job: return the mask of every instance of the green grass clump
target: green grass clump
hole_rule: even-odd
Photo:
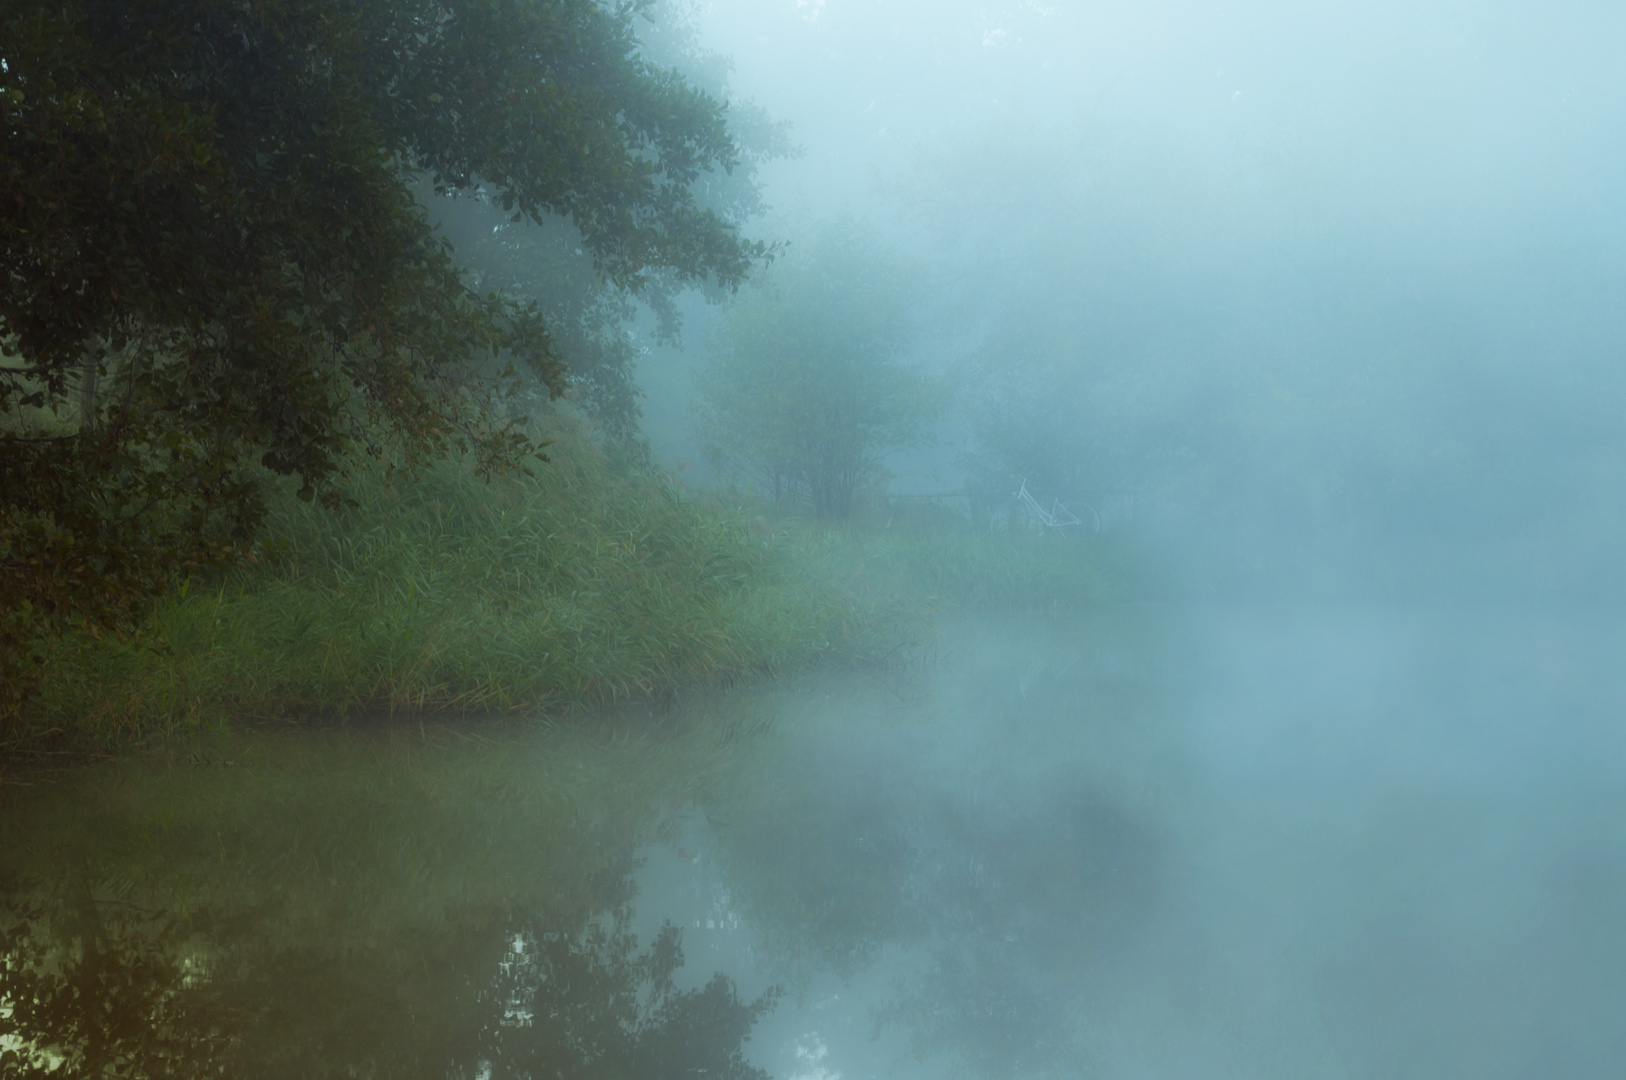
[[[1110,591],[1101,552],[1084,541],[1014,533],[991,535],[935,527],[833,528],[793,519],[773,521],[687,494],[671,481],[641,470],[613,467],[585,436],[567,428],[535,475],[480,480],[463,461],[448,460],[412,478],[379,467],[356,475],[350,506],[337,513],[299,502],[285,490],[275,502],[269,530],[287,554],[276,562],[182,585],[160,601],[147,625],[129,640],[75,635],[51,642],[43,692],[32,704],[22,739],[94,744],[217,725],[231,719],[383,712],[490,714],[518,710],[569,711],[792,669],[825,657],[861,662],[899,656],[926,637],[931,614],[947,608],[1030,610],[1085,606]]]

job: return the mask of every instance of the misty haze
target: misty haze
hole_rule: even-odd
[[[1599,3],[1076,3],[1065,0],[280,0],[266,4],[13,0],[0,18],[0,1076],[513,1078],[1600,1080],[1626,1076],[1626,560],[1626,9]]]

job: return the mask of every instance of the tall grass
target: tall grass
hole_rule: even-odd
[[[1087,604],[1108,589],[1098,554],[1080,543],[1020,535],[978,536],[931,529],[831,528],[764,517],[690,496],[665,478],[609,464],[587,439],[567,431],[535,475],[481,480],[455,459],[410,479],[381,468],[357,474],[349,508],[336,513],[279,496],[270,529],[288,554],[275,564],[184,584],[160,602],[144,633],[129,641],[78,636],[53,643],[45,686],[29,717],[33,730],[72,732],[79,741],[113,741],[247,717],[285,717],[362,711],[488,713],[521,710],[569,711],[802,666],[821,658],[877,661],[922,638],[932,613],[948,607],[1036,608]]]

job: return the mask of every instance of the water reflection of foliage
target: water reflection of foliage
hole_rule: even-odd
[[[680,992],[672,977],[683,961],[679,932],[668,925],[648,950],[638,952],[625,905],[572,933],[535,921],[472,917],[411,954],[303,947],[268,953],[239,951],[200,967],[191,950],[197,934],[180,918],[129,913],[67,922],[60,937],[41,930],[50,922],[39,909],[11,909],[0,944],[8,960],[0,973],[0,1000],[11,1010],[0,1029],[10,1045],[0,1052],[0,1072],[12,1075],[55,1064],[59,1075],[137,1077],[222,1075],[236,1077],[382,1076],[652,1078],[704,1075],[732,1080],[767,1080],[745,1062],[740,1047],[775,995],[742,1003],[729,979],[719,974],[702,988]]]
[[[624,907],[612,919],[596,922],[575,939],[530,924],[514,936],[510,954],[501,963],[501,976],[485,996],[487,1010],[476,1070],[453,1071],[454,1076],[610,1078],[720,1077],[724,1080],[767,1080],[767,1074],[746,1064],[740,1049],[758,1018],[771,1009],[778,993],[770,993],[750,1003],[741,1002],[730,979],[718,972],[703,988],[677,991],[672,977],[683,962],[679,930],[667,924],[646,952],[637,954]]]
[[[43,909],[8,904],[2,914],[5,926],[0,935],[0,1075],[15,1076],[50,1069],[66,1076],[174,1076],[179,1066],[205,1063],[215,1056],[224,1040],[218,1033],[236,1026],[217,1017],[177,1031],[176,998],[189,973],[170,951],[154,947],[150,937],[126,926],[101,926],[87,936],[56,941],[42,931]]]
[[[661,1075],[662,1062],[691,1062],[722,1076],[750,1077],[738,1045],[772,1000],[741,1003],[726,980],[680,994],[671,979],[682,956],[673,930],[640,955],[628,930],[636,850],[721,758],[718,741],[703,731],[632,738],[487,728],[482,738],[410,737],[400,730],[236,742],[195,755],[126,761],[61,786],[7,790],[0,819],[0,1049],[0,1075],[29,1069],[34,1050],[66,1063],[61,1075],[202,1076],[554,1075],[553,1063],[570,1061],[569,1076]],[[517,1024],[512,1005],[521,996],[545,1023]]]

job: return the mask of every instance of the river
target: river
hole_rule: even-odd
[[[1626,1063],[1626,619],[1591,612],[1521,609],[1123,607],[1072,617],[950,621],[926,653],[885,671],[823,672],[592,717],[471,722],[378,719],[325,728],[252,725],[99,763],[10,771],[0,783],[0,1072],[130,1076],[781,1077],[793,1080],[882,1077],[1335,1078],[1615,1078]]]

